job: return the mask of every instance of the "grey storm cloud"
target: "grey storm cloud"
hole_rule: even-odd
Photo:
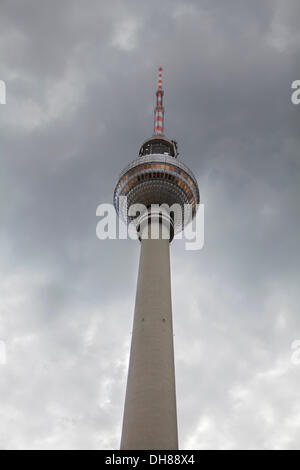
[[[172,243],[172,279],[180,448],[220,448],[300,448],[300,367],[291,362],[291,343],[300,338],[299,273],[300,205],[299,108],[291,103],[291,82],[300,78],[299,48],[300,5],[296,0],[232,1],[82,1],[1,0],[0,25],[0,77],[7,85],[7,105],[0,105],[0,220],[0,340],[5,342],[7,363],[0,366],[0,447],[5,449],[90,448],[110,449],[119,447],[139,251],[138,242],[125,240],[98,240],[96,236],[96,205],[112,201],[114,185],[122,168],[137,155],[138,147],[152,132],[156,67],[164,66],[166,134],[178,140],[180,156],[196,174],[205,211],[205,245],[201,251],[187,252],[180,241]]]

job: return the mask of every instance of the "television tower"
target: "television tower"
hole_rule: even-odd
[[[178,441],[174,357],[171,294],[170,260],[169,245],[175,234],[181,231],[194,218],[199,202],[199,191],[196,179],[187,166],[178,160],[177,142],[164,137],[164,118],[162,72],[161,66],[158,70],[158,80],[154,118],[154,135],[142,144],[138,157],[134,160],[122,171],[114,192],[114,204],[117,212],[124,221],[135,225],[141,245],[134,318],[121,441],[121,450],[134,449],[157,450],[178,449]],[[133,204],[143,204],[143,208],[132,212]]]

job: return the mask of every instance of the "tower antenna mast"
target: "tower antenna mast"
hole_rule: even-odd
[[[158,72],[158,84],[156,94],[156,105],[154,115],[154,135],[163,135],[164,129],[164,113],[163,100],[164,92],[162,84],[162,74],[163,70],[162,67],[159,67]]]

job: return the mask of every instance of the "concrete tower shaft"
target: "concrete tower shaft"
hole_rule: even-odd
[[[121,442],[121,449],[178,449],[174,356],[172,314],[170,267],[169,240],[161,238],[157,239],[143,238],[147,235],[147,224],[141,227],[141,247],[139,268],[130,357]],[[158,218],[151,218],[151,225],[155,233],[161,228]]]

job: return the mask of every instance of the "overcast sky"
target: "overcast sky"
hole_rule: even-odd
[[[111,201],[120,170],[136,157],[141,142],[152,134],[154,97],[158,65],[164,68],[166,136],[178,140],[180,157],[196,175],[205,209],[205,245],[201,251],[186,251],[182,242],[174,241],[171,246],[172,284],[178,412],[180,448],[205,449],[270,448],[275,449],[300,448],[300,366],[291,362],[291,343],[300,338],[299,266],[300,212],[299,107],[291,103],[291,82],[300,78],[300,6],[298,0],[207,1],[69,0],[0,0],[0,79],[7,83],[7,105],[0,105],[0,340],[6,344],[6,364],[0,365],[0,449],[106,449],[119,447],[139,255],[139,241],[127,240],[100,241],[96,237],[96,205]]]

